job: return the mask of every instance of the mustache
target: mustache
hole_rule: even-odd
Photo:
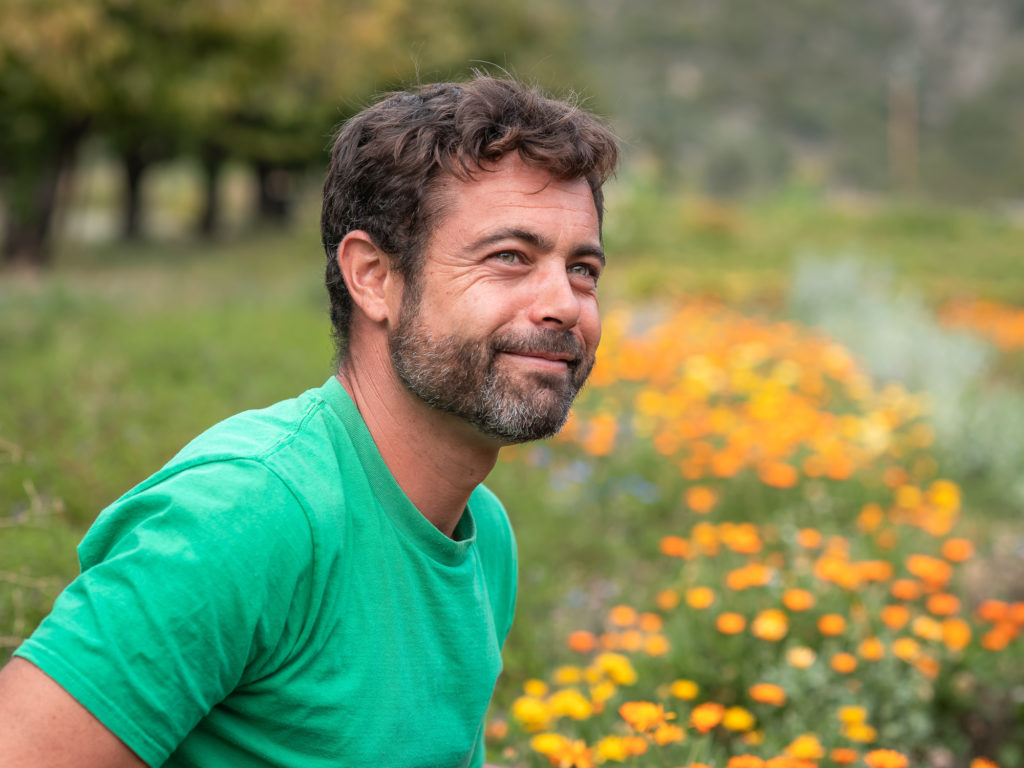
[[[545,353],[553,355],[567,355],[571,357],[569,364],[576,366],[584,360],[584,351],[583,346],[579,339],[569,331],[558,331],[550,329],[539,329],[535,332],[527,334],[507,334],[492,339],[491,346],[492,352],[503,352],[517,354],[528,354]]]

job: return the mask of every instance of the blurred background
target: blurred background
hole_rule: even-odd
[[[916,414],[886,427],[885,449],[824,490],[798,450],[784,458],[802,474],[785,488],[762,466],[712,478],[722,516],[805,525],[807,508],[837,534],[855,530],[861,505],[890,484],[892,461],[915,488],[949,477],[963,493],[962,527],[981,554],[958,584],[966,613],[989,599],[1024,601],[1024,440],[1024,2],[1020,0],[783,0],[527,0],[503,3],[462,0],[218,0],[169,3],[158,0],[4,0],[0,15],[0,652],[4,658],[44,615],[57,591],[78,572],[74,547],[99,510],[167,461],[186,441],[217,420],[321,384],[333,371],[318,225],[320,187],[333,130],[381,91],[483,71],[512,74],[603,115],[622,139],[623,162],[609,188],[602,301],[619,339],[678,341],[679,380],[713,376],[716,349],[771,364],[773,386],[789,387],[815,355],[774,346],[779,327],[837,343],[857,370],[854,391],[909,392]],[[549,449],[512,451],[491,476],[518,526],[523,572],[519,612],[496,705],[501,716],[524,680],[559,663],[563,636],[629,595],[653,604],[654,580],[641,577],[663,534],[686,528],[693,514],[680,495],[706,477],[676,468],[687,442],[652,448],[632,419],[641,400],[613,387],[655,375],[628,369],[629,347],[612,342],[604,353],[615,370],[581,399],[576,437]],[[893,733],[929,766],[964,765],[980,754],[1024,761],[1024,649],[1017,626],[1008,666],[993,665],[965,701],[935,694],[919,707],[926,724]],[[708,328],[755,328],[756,344],[727,333],[707,349],[685,347]],[[849,398],[816,400],[823,413],[849,410]],[[791,431],[784,415],[754,435]],[[698,306],[736,314],[682,315]],[[880,440],[874,421],[864,443]]]

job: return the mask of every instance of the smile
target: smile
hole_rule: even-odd
[[[565,372],[571,366],[575,366],[575,360],[570,355],[542,352],[511,352],[505,351],[500,354],[523,363],[542,369],[554,372]]]

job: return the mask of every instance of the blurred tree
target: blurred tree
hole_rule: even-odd
[[[71,6],[53,0],[9,0],[0,18],[0,186],[6,211],[4,258],[43,263],[60,176],[69,170],[76,146],[88,128],[103,135],[122,164],[125,192],[122,230],[128,238],[141,234],[144,173],[154,162],[185,152],[197,157],[204,174],[204,198],[196,228],[205,235],[216,232],[219,214],[217,186],[225,160],[235,158],[253,164],[258,181],[257,212],[279,220],[287,219],[292,173],[324,158],[330,126],[357,109],[374,91],[400,84],[465,72],[468,63],[477,59],[507,65],[514,60],[534,62],[565,50],[563,28],[572,21],[550,4],[534,0],[485,8],[469,0],[226,0],[169,4],[161,0],[82,0]],[[554,67],[555,79],[565,76],[565,68]]]
[[[3,210],[2,260],[38,266],[49,260],[48,239],[62,181],[67,184],[76,151],[93,118],[107,66],[123,43],[110,29],[98,4],[86,2],[69,5],[55,1],[33,0],[6,0],[0,19],[0,194]]]
[[[675,184],[679,174],[713,191],[731,195],[745,188],[777,184],[781,174],[807,160],[823,166],[833,182],[859,187],[952,192],[951,178],[965,180],[981,175],[970,158],[972,142],[963,137],[976,115],[984,132],[989,154],[998,144],[1007,160],[1016,150],[1010,135],[1020,133],[1017,112],[998,105],[1017,103],[1006,84],[1013,81],[1022,44],[1023,0],[861,0],[791,0],[785,3],[750,3],[743,0],[650,0],[642,4],[621,0],[571,0],[587,27],[580,38],[602,85],[602,95],[636,146],[649,152],[664,183]],[[1020,191],[1012,166],[967,186]],[[927,154],[929,165],[945,174],[945,184],[918,168],[918,157]]]

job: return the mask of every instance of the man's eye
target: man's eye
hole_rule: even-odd
[[[591,265],[584,263],[580,263],[569,266],[569,272],[576,275],[597,279],[599,275],[597,269]]]
[[[512,251],[504,251],[493,254],[493,257],[499,261],[508,264],[515,264],[519,259],[519,254]]]

